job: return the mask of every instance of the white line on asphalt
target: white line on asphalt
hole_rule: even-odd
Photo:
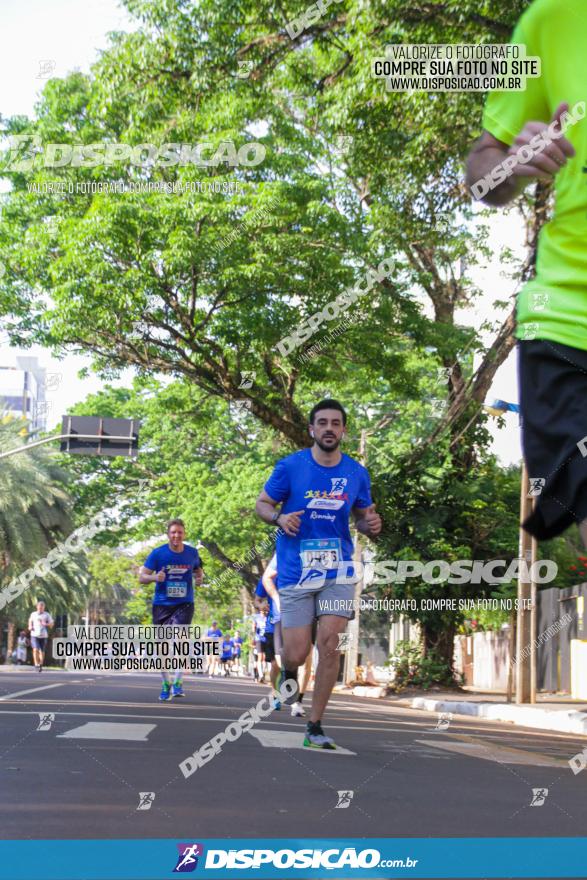
[[[17,692],[10,694],[5,695],[0,697],[0,701],[5,701],[9,700],[32,693],[45,690],[62,686],[73,682],[62,682],[60,683],[52,684]]]
[[[214,717],[197,715],[199,714],[183,716],[172,713],[166,714],[165,711],[157,715],[93,712],[67,712],[59,710],[57,718],[64,716],[101,718],[130,718],[136,720],[152,719],[158,721],[183,721],[216,723],[225,722],[229,723],[235,721],[235,717],[224,717],[218,716]],[[375,733],[385,733],[381,729],[355,725],[329,724],[329,729],[357,731]],[[270,721],[266,719],[262,722],[273,726],[282,725],[293,726],[302,734],[305,728],[300,722],[284,720]],[[22,710],[1,710],[0,716],[9,714],[38,716],[38,712]],[[422,727],[416,726],[412,730],[404,732],[422,733]]]

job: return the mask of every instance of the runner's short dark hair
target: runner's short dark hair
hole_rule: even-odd
[[[185,530],[185,525],[182,519],[178,518],[174,518],[169,521],[167,525],[167,533],[168,533],[171,527],[175,525],[182,526]]]
[[[346,426],[347,418],[346,412],[342,405],[336,399],[324,399],[316,404],[312,409],[309,416],[309,420],[310,424],[313,424],[317,413],[322,410],[329,409],[340,411],[343,418],[343,425]]]

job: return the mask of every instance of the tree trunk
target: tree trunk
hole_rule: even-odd
[[[8,621],[7,646],[7,663],[11,656],[11,655],[15,648],[16,644],[16,623],[13,621]]]
[[[454,640],[456,633],[456,625],[455,621],[445,622],[444,628],[439,630],[436,625],[422,624],[424,656],[428,656],[432,650],[437,659],[443,662],[445,668],[445,672],[439,676],[439,684],[445,684],[450,681],[454,681],[454,670],[453,666],[454,658]]]

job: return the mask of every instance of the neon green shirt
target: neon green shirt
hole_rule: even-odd
[[[546,339],[587,350],[587,172],[587,117],[568,127],[564,135],[574,146],[576,154],[555,177],[555,206],[552,218],[541,230],[538,243],[536,275],[518,294],[516,337]],[[482,126],[498,139],[511,145],[527,121],[549,122],[560,102],[568,102],[571,111],[576,103],[587,100],[587,3],[583,0],[535,0],[521,18],[512,37],[512,43],[526,44],[526,56],[539,56],[541,60],[541,77],[526,79],[526,90],[519,92],[493,92],[488,96]]]

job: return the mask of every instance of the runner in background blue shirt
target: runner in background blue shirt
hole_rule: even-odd
[[[275,555],[266,568],[256,587],[254,599],[255,606],[262,610],[267,609],[267,621],[265,629],[265,638],[263,646],[264,660],[270,664],[269,673],[272,688],[273,706],[275,710],[281,710],[281,701],[278,686],[278,680],[281,670],[278,660],[280,649],[278,642],[280,614],[278,601],[274,601],[264,584],[266,583],[275,590],[274,580],[267,581],[268,577],[272,579],[276,578]]]
[[[358,531],[369,537],[377,537],[383,525],[372,501],[368,472],[362,465],[341,452],[339,448],[346,426],[346,412],[338,401],[327,398],[313,407],[309,419],[309,432],[314,445],[279,461],[257,500],[256,511],[264,521],[278,526],[277,549],[277,565],[283,648],[284,674],[286,679],[297,681],[297,667],[303,664],[311,648],[312,623],[318,618],[317,641],[319,657],[313,694],[311,714],[304,741],[305,747],[334,749],[336,744],[322,730],[321,719],[337,677],[339,664],[338,638],[353,615],[355,582],[359,579],[353,567],[353,544],[350,533],[350,517],[352,513]]]
[[[221,662],[224,676],[228,676],[230,673],[230,665],[232,661],[232,655],[233,649],[232,640],[228,632],[223,639],[221,649]]]
[[[210,677],[212,677],[216,674],[220,674],[220,655],[210,654],[208,657],[208,665],[207,672]],[[213,621],[211,626],[207,632],[207,638],[217,641],[221,638],[223,634],[216,621]]]
[[[273,622],[273,651],[275,655],[275,661],[271,666],[271,681],[274,688],[274,708],[281,708],[281,698],[278,681],[281,670],[281,656],[283,652],[283,643],[281,627],[281,616],[278,590],[276,584],[278,576],[277,567],[277,557],[275,553],[267,566],[256,589],[255,604],[258,608],[258,601],[267,598],[270,603],[269,615]],[[300,675],[298,699],[291,704],[291,713],[293,717],[305,717],[305,711],[302,705],[304,694],[308,687],[312,672],[312,650],[310,650],[305,662],[298,672]],[[313,632],[312,641],[314,641],[315,633]]]
[[[243,641],[238,630],[236,630],[234,636],[231,640],[233,648],[232,654],[233,658],[233,667],[239,676],[242,674],[241,658]]]
[[[154,625],[170,624],[188,626],[192,622],[194,610],[194,598],[193,583],[200,585],[204,579],[201,561],[197,549],[184,543],[185,535],[185,526],[181,519],[172,519],[167,526],[168,543],[154,549],[148,556],[139,573],[139,581],[143,584],[155,583],[152,612],[152,620]],[[172,697],[183,697],[182,674],[179,669],[176,673],[172,688],[167,671],[162,672],[163,681],[159,699],[164,702]]]
[[[265,682],[265,653],[266,631],[268,624],[268,614],[259,611],[253,616],[252,627],[256,656],[257,681],[261,684]]]

